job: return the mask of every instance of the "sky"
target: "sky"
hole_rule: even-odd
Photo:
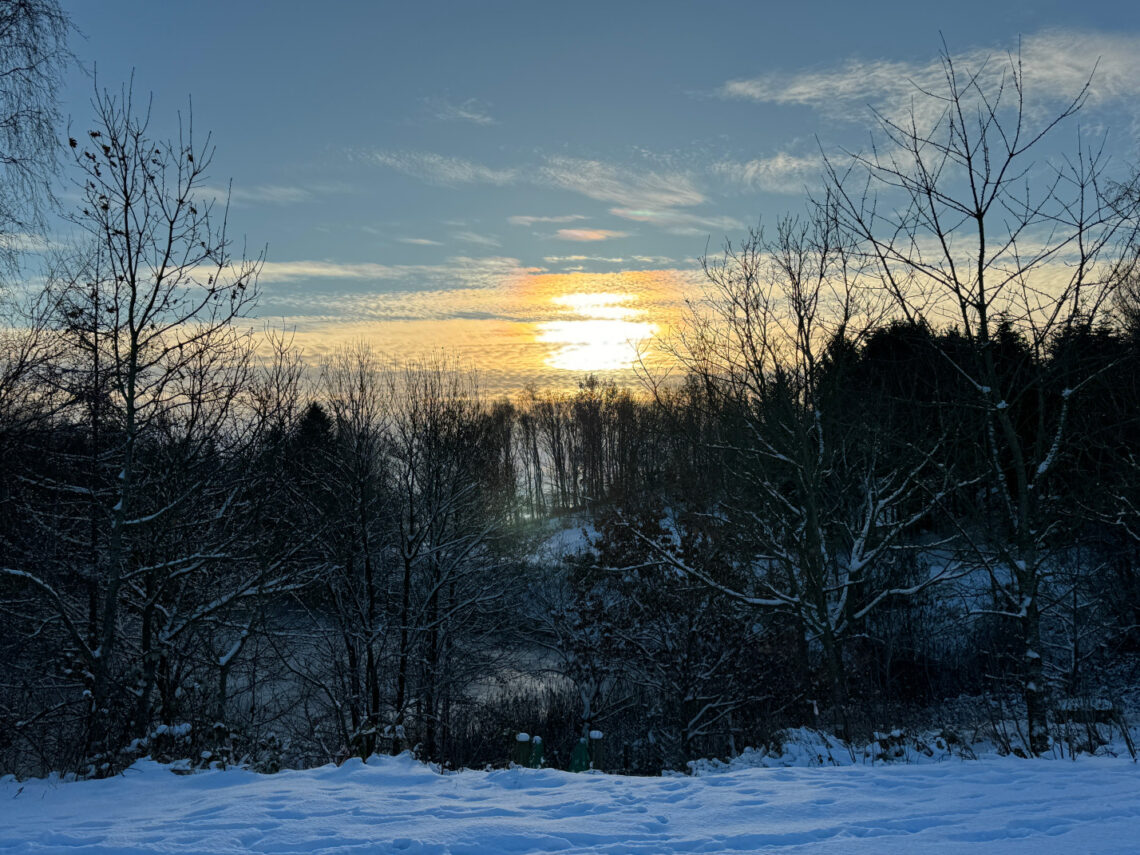
[[[258,322],[289,329],[314,366],[347,342],[362,339],[397,360],[446,353],[476,367],[485,389],[572,388],[587,373],[634,383],[637,360],[666,360],[663,341],[682,324],[686,302],[702,294],[699,258],[783,213],[803,211],[806,194],[819,186],[820,155],[865,147],[874,108],[889,111],[911,103],[914,83],[937,82],[942,44],[967,64],[1000,63],[1019,43],[1031,92],[1043,108],[1078,89],[1097,65],[1081,128],[1103,140],[1121,170],[1140,161],[1140,11],[1134,2],[780,3],[756,2],[371,2],[62,0],[77,27],[72,49],[83,64],[67,80],[62,108],[74,128],[90,122],[93,86],[117,88],[133,77],[135,93],[153,95],[153,128],[168,134],[191,109],[197,135],[210,131],[216,150],[205,194],[230,195],[230,230],[251,255],[265,249]]]

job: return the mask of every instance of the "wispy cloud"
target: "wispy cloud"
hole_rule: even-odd
[[[458,103],[446,98],[428,98],[423,101],[434,119],[442,121],[462,121],[484,126],[496,124],[496,120],[490,115],[488,105],[474,98],[470,98]]]
[[[608,257],[578,254],[558,256],[545,256],[543,260],[548,264],[561,264],[587,262],[594,263],[625,265],[633,263],[648,265],[666,265],[673,264],[676,260],[670,257],[660,256],[636,255],[628,257]]]
[[[590,242],[610,240],[630,236],[627,232],[603,229],[560,229],[554,234],[558,239],[579,242]]]
[[[619,257],[609,257],[591,256],[578,254],[573,255],[557,256],[547,256],[543,259],[546,263],[553,264],[559,264],[573,262],[581,262],[586,261],[593,262],[617,264],[625,263],[626,259]]]
[[[501,185],[522,183],[567,190],[594,199],[613,203],[625,207],[681,207],[702,204],[706,199],[690,175],[676,171],[666,172],[646,171],[607,162],[558,156],[549,157],[539,166],[495,168],[467,160],[429,152],[391,151],[375,151],[362,155],[365,159],[432,183],[452,185],[469,184],[488,184]],[[562,221],[551,219],[517,217],[511,220],[517,224]]]
[[[373,151],[358,155],[361,159],[396,170],[429,183],[451,186],[470,184],[508,185],[519,180],[519,171],[512,168],[497,169],[464,159],[428,152],[390,151]]]
[[[393,169],[431,183],[451,186],[524,184],[543,188],[564,190],[615,205],[618,211],[657,211],[656,217],[628,217],[689,234],[700,230],[698,226],[720,227],[725,220],[681,213],[674,210],[703,204],[707,200],[691,172],[674,169],[658,170],[591,159],[549,156],[537,164],[498,168],[463,159],[428,152],[374,151],[362,156],[370,162]],[[581,215],[541,216],[518,215],[507,218],[511,224],[529,226],[543,223],[568,223],[585,219]]]
[[[324,184],[318,183],[302,185],[265,184],[249,186],[234,183],[232,187],[202,186],[197,189],[197,193],[204,198],[211,198],[222,204],[228,197],[230,205],[241,206],[260,204],[287,205],[312,201],[320,196],[335,193],[348,192],[350,188],[337,184]]]
[[[440,241],[425,238],[405,237],[396,238],[397,242],[411,245],[426,246],[440,246],[444,244]]]
[[[402,274],[400,267],[373,263],[345,263],[309,260],[279,262],[267,261],[262,265],[258,280],[263,283],[282,283],[308,279],[388,279],[399,278]]]
[[[53,249],[64,249],[68,244],[64,241],[51,240],[42,235],[31,233],[11,233],[9,234],[0,234],[0,250],[11,251],[19,253],[43,253]]]
[[[633,208],[644,207],[661,208],[701,205],[706,199],[690,176],[678,171],[664,172],[636,170],[601,161],[558,156],[548,158],[546,163],[538,170],[538,180],[551,186],[579,193],[590,198]]]
[[[774,73],[726,82],[719,91],[723,97],[813,107],[832,117],[865,120],[865,115],[851,108],[868,104],[893,115],[908,112],[913,100],[926,109],[920,120],[936,119],[941,107],[931,99],[917,98],[920,89],[939,91],[945,86],[945,69],[940,61],[916,62],[850,59],[837,66],[788,74]],[[1021,38],[1020,57],[1026,83],[1026,100],[1031,111],[1075,96],[1092,76],[1089,94],[1089,106],[1119,105],[1130,113],[1137,112],[1136,98],[1140,93],[1140,34],[1047,30]],[[1008,52],[1017,50],[1017,44],[951,51],[959,73],[979,73],[984,83],[995,84],[1010,71]]]
[[[710,172],[728,183],[734,189],[790,194],[798,194],[819,175],[821,168],[821,158],[796,155],[785,152],[780,152],[772,156],[742,161],[721,160],[710,167]]]
[[[469,231],[462,231],[453,235],[454,239],[467,243],[480,246],[493,247],[497,247],[501,245],[500,241],[496,238],[492,236],[484,235]]]
[[[539,223],[566,223],[579,221],[587,218],[583,215],[536,216],[522,215],[508,216],[508,222],[514,225],[525,226],[532,226]]]
[[[353,295],[434,290],[496,288],[518,276],[543,272],[545,268],[524,266],[517,258],[495,256],[483,257],[455,256],[436,264],[388,265],[372,263],[348,263],[320,260],[305,260],[266,262],[259,277],[261,284],[271,286],[264,291],[262,309],[271,316],[286,307],[293,314],[329,315],[335,307],[329,302],[339,287],[347,288],[346,299]],[[373,282],[377,287],[369,289],[361,283]]]
[[[231,200],[236,204],[266,202],[276,204],[288,204],[307,201],[313,198],[315,194],[306,187],[267,184],[246,188],[236,185],[231,192]]]
[[[612,208],[610,213],[621,218],[658,226],[673,234],[684,235],[706,234],[710,231],[729,231],[743,228],[744,224],[731,216],[707,216],[685,211],[670,209],[648,209]]]
[[[438,265],[387,265],[375,263],[346,263],[320,260],[268,261],[262,267],[259,280],[264,283],[282,283],[310,279],[381,280],[424,278],[434,280],[451,278],[469,283],[477,281],[483,284],[495,284],[499,277],[524,272],[534,272],[534,268],[526,268],[515,258],[497,257],[477,258],[457,255]]]

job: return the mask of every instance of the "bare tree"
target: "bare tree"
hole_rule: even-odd
[[[4,283],[25,251],[44,249],[41,233],[46,211],[52,201],[51,189],[60,149],[55,130],[59,120],[57,97],[63,73],[71,58],[66,45],[71,22],[55,0],[8,0],[0,4],[0,457],[14,454],[13,439],[55,408],[44,393],[51,386],[32,374],[45,366],[50,352],[43,334],[45,319],[43,302]]]
[[[58,163],[59,142],[56,136],[59,115],[56,101],[64,71],[71,59],[66,42],[72,24],[56,0],[5,0],[0,6],[0,189],[0,259],[10,268],[22,250],[34,247],[33,239],[42,229],[47,206],[52,202],[51,185]]]
[[[985,448],[988,532],[962,525],[973,559],[985,569],[999,600],[993,608],[1014,623],[1022,644],[1021,684],[1028,715],[1030,752],[1046,748],[1046,687],[1042,662],[1041,619],[1058,509],[1051,485],[1067,449],[1080,440],[1067,429],[1072,408],[1094,373],[1082,370],[1055,387],[1043,380],[1045,354],[1055,336],[1094,325],[1112,293],[1134,268],[1138,206],[1135,193],[1109,184],[1105,150],[1078,137],[1068,155],[1046,158],[1046,142],[1072,121],[1088,95],[1088,85],[1044,122],[1030,106],[1019,55],[998,64],[964,70],[943,53],[944,84],[935,91],[915,90],[915,104],[907,116],[878,115],[878,136],[869,152],[854,155],[849,166],[827,165],[839,225],[857,239],[900,312],[935,328],[953,324],[970,345],[962,353],[942,352],[972,392],[965,405],[983,414],[978,442]],[[1003,342],[1024,341],[1023,353],[1011,360],[1002,358]]]
[[[348,692],[342,707],[351,719],[345,726],[349,745],[363,757],[375,752],[382,727],[381,716],[388,704],[386,676],[383,672],[385,650],[393,643],[390,599],[393,550],[387,510],[391,493],[388,481],[388,459],[393,405],[389,397],[388,368],[368,344],[359,342],[338,351],[322,372],[324,390],[335,428],[335,448],[330,468],[334,475],[337,530],[328,530],[333,547],[334,568],[327,577],[331,609],[343,643],[344,681]],[[404,600],[410,592],[405,584]]]
[[[128,87],[117,95],[98,90],[93,101],[96,121],[82,143],[71,138],[81,201],[74,223],[90,237],[89,249],[69,279],[53,290],[55,329],[68,353],[62,380],[74,393],[76,422],[85,425],[86,465],[71,467],[69,477],[40,486],[67,499],[87,527],[54,577],[10,566],[3,570],[38,591],[61,627],[89,682],[89,741],[101,772],[111,768],[114,731],[126,720],[140,736],[149,723],[149,701],[162,651],[191,628],[256,587],[260,575],[215,588],[221,567],[237,559],[234,491],[219,479],[218,457],[244,434],[238,406],[249,381],[250,339],[234,324],[254,303],[259,260],[235,262],[230,256],[225,213],[195,199],[213,155],[210,143],[196,144],[189,119],[174,142],[155,141],[149,133],[149,108],[140,112]],[[75,578],[86,596],[75,602],[71,594]]]
[[[723,532],[722,571],[716,574],[686,562],[680,552],[645,543],[676,569],[756,608],[791,615],[799,630],[801,663],[806,667],[813,648],[820,650],[835,709],[843,716],[847,693],[845,646],[871,611],[892,597],[912,595],[946,577],[948,570],[918,578],[903,578],[896,556],[907,535],[949,488],[932,462],[937,443],[926,449],[892,441],[885,425],[876,423],[842,392],[860,342],[882,317],[882,302],[876,291],[865,289],[865,265],[825,207],[808,221],[781,219],[774,241],[755,230],[739,248],[730,245],[721,259],[705,262],[710,289],[677,347],[677,354],[718,410],[718,428],[700,440],[715,446],[728,477],[707,515]]]
[[[406,365],[393,379],[392,399],[396,408],[392,426],[391,463],[403,598],[399,607],[401,634],[397,675],[396,724],[401,727],[413,714],[420,724],[423,755],[436,760],[446,758],[453,725],[470,698],[468,692],[474,679],[485,676],[502,650],[495,647],[508,619],[507,605],[512,598],[511,563],[497,546],[506,524],[515,487],[513,473],[505,473],[500,461],[504,443],[495,411],[483,404],[474,374],[446,361],[429,360]],[[411,657],[418,652],[418,674]]]

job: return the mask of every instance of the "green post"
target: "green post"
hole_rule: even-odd
[[[524,766],[528,765],[532,754],[531,739],[528,733],[520,732],[516,736],[512,750],[511,761],[513,765]]]
[[[605,762],[603,736],[603,732],[598,730],[591,730],[589,733],[589,749],[591,764],[591,768],[601,771],[605,768]]]
[[[586,738],[584,736],[574,748],[570,758],[569,771],[574,772],[581,772],[590,769],[590,753]]]
[[[544,747],[542,738],[536,735],[532,737],[528,767],[537,769],[543,767],[544,761]]]

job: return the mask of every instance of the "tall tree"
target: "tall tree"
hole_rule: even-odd
[[[875,424],[844,391],[860,343],[881,317],[882,301],[864,286],[865,265],[825,208],[807,221],[784,218],[772,240],[755,230],[739,248],[728,247],[722,259],[706,262],[710,293],[680,341],[678,356],[706,390],[718,412],[718,429],[699,438],[715,447],[726,472],[731,472],[705,512],[723,528],[724,559],[736,567],[735,579],[719,580],[686,561],[679,552],[644,543],[680,571],[756,608],[790,615],[797,624],[804,666],[812,648],[820,649],[833,704],[841,716],[847,699],[846,645],[868,614],[891,597],[913,594],[941,579],[943,573],[916,580],[901,576],[896,547],[948,488],[931,463],[938,438],[926,449],[893,439],[885,424]]]
[[[59,117],[57,98],[64,71],[71,59],[66,42],[72,24],[56,0],[4,0],[0,5],[0,260],[10,266],[42,227],[47,205],[51,202],[51,185],[58,164],[59,144],[56,134]]]
[[[73,220],[91,241],[71,277],[53,291],[54,325],[67,352],[64,379],[77,403],[73,419],[84,427],[82,465],[70,466],[68,476],[41,485],[67,499],[88,530],[51,576],[15,567],[3,570],[40,592],[89,681],[89,744],[99,772],[113,768],[115,740],[134,730],[140,737],[149,723],[149,701],[162,651],[196,624],[257,587],[251,576],[218,590],[221,568],[237,560],[235,491],[220,460],[245,431],[238,410],[249,379],[249,339],[235,323],[254,303],[259,262],[231,258],[225,213],[196,198],[212,158],[211,142],[196,143],[189,119],[175,141],[154,140],[149,131],[149,107],[140,111],[129,87],[116,94],[98,90],[93,101],[95,120],[83,143],[71,138],[81,200]],[[76,579],[86,594],[77,602],[70,594]]]
[[[983,415],[977,441],[985,450],[988,531],[962,526],[973,558],[988,575],[999,601],[992,607],[1014,623],[1021,646],[1021,688],[1027,710],[1031,753],[1045,749],[1047,690],[1042,661],[1041,621],[1059,506],[1054,486],[1059,462],[1075,440],[1070,428],[1071,411],[1097,371],[1083,365],[1057,385],[1045,381],[1046,352],[1056,336],[1092,327],[1113,292],[1135,267],[1138,204],[1134,189],[1111,185],[1103,149],[1077,136],[1075,148],[1059,159],[1044,157],[1046,142],[1070,124],[1089,94],[1088,84],[1061,109],[1042,121],[1028,103],[1028,84],[1016,54],[1002,64],[965,69],[943,53],[944,84],[936,91],[916,90],[913,108],[904,116],[880,115],[875,146],[845,166],[827,164],[838,224],[858,240],[896,306],[908,319],[938,327],[952,323],[970,345],[962,350],[940,349],[939,354],[966,382],[968,399],[950,405],[974,408]]]

